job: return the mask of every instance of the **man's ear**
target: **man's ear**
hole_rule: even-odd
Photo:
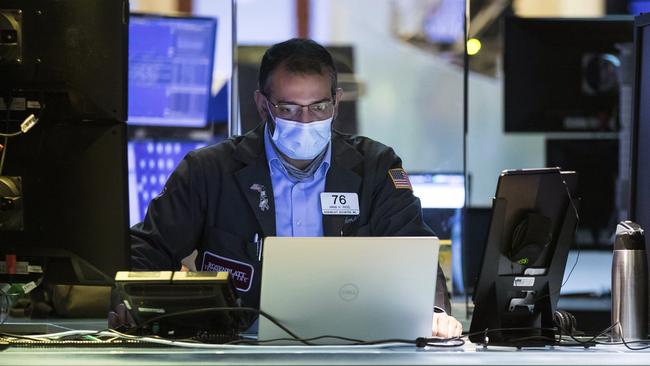
[[[338,113],[339,103],[341,102],[343,94],[343,89],[341,88],[337,88],[334,97],[335,104],[334,105],[335,110],[334,111],[334,115],[333,119],[336,120],[337,115],[338,117]]]
[[[266,97],[259,91],[261,90],[255,90],[254,94],[254,98],[257,110],[260,117],[262,121],[266,121],[268,118],[268,113]]]
[[[341,88],[337,88],[336,90],[335,97],[335,101],[337,106],[342,99],[343,93],[343,89]]]

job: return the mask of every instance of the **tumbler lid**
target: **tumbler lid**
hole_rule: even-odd
[[[645,244],[644,231],[639,224],[631,221],[622,221],[617,226],[616,233],[616,237],[614,245],[614,250],[645,250]]]

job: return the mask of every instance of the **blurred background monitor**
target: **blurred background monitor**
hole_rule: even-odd
[[[462,214],[465,198],[464,175],[460,173],[428,172],[410,172],[409,176],[413,189],[413,194],[421,200],[423,219],[441,241],[440,256],[439,260],[442,269],[446,276],[448,289],[455,293],[464,292],[461,256]]]
[[[632,42],[632,17],[622,16],[594,19],[505,17],[504,65],[505,77],[505,132],[586,131],[617,131],[619,127],[618,114],[619,89],[618,72],[620,65],[616,44]]]
[[[129,98],[128,121],[130,125],[165,127],[205,127],[209,121],[209,109],[211,94],[217,20],[213,18],[158,16],[147,14],[132,14],[129,27]]]
[[[128,142],[128,168],[130,225],[134,225],[144,219],[149,202],[160,194],[168,178],[186,154],[193,150],[207,146],[208,142],[185,140],[133,140]]]
[[[434,231],[440,239],[452,239],[453,233],[454,225],[460,225],[460,218],[461,210],[464,205],[465,196],[464,177],[462,173],[413,172],[408,174],[413,188],[414,195],[419,198],[422,206],[424,220]]]
[[[628,10],[630,14],[638,15],[642,13],[650,13],[650,1],[648,0],[628,0]]]
[[[616,182],[619,169],[619,141],[615,139],[546,139],[546,166],[559,166],[565,170],[576,171],[580,178],[577,185],[577,194],[580,199],[580,208],[581,212],[579,225],[576,234],[576,244],[594,249],[598,247],[611,247],[617,222],[616,199]]]
[[[129,268],[127,231],[128,211],[126,135],[127,64],[128,2],[116,0],[71,0],[65,1],[7,0],[0,3],[0,28],[3,33],[17,36],[13,43],[4,38],[0,44],[0,90],[3,100],[0,110],[3,131],[16,131],[27,113],[33,113],[40,121],[24,135],[2,139],[4,159],[0,164],[0,196],[3,208],[0,212],[0,254],[3,262],[0,281],[25,282],[32,277],[42,277],[49,283],[111,284],[116,271]]]
[[[464,175],[461,173],[427,173],[417,172],[415,173],[409,173],[409,178],[413,187],[413,192],[420,200],[423,209],[434,208],[463,208],[465,199]]]
[[[475,287],[481,268],[481,262],[487,241],[492,209],[488,207],[466,207],[463,213],[462,235],[462,250],[461,254],[462,272],[465,294],[470,296],[474,293]]]

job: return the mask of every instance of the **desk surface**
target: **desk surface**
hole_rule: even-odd
[[[358,349],[347,347],[331,347],[327,348],[311,347],[266,347],[248,346],[235,349],[213,349],[207,350],[171,348],[44,348],[37,349],[10,348],[0,353],[0,364],[29,366],[34,365],[224,365],[345,365],[542,365],[650,365],[650,351],[628,351],[622,346],[599,346],[590,349],[561,347],[541,349],[517,350],[513,348],[491,347],[486,349],[469,344],[457,349],[424,349],[418,350],[413,347],[401,347],[374,349]]]
[[[23,366],[40,365],[89,365],[252,365],[408,365],[598,365],[650,365],[650,350],[640,351],[631,351],[622,346],[615,345],[609,346],[600,345],[587,349],[580,347],[561,347],[517,350],[516,348],[498,347],[485,348],[468,343],[464,347],[443,349],[437,348],[417,349],[412,346],[400,346],[379,348],[331,347],[317,347],[295,346],[290,347],[252,346],[225,347],[218,349],[194,349],[170,347],[163,348],[123,347],[100,348],[94,347],[31,348],[11,347],[0,352],[0,365],[19,365]],[[103,329],[106,325],[106,320],[59,320],[56,324],[71,329]]]

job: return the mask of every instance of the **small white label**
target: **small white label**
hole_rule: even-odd
[[[39,265],[28,265],[28,272],[31,273],[43,273],[42,267]]]
[[[20,128],[23,133],[27,133],[38,121],[34,114],[31,114],[21,123]]]
[[[534,285],[535,281],[535,277],[515,277],[513,284],[513,286],[518,287],[530,287]]]
[[[165,312],[165,310],[161,308],[154,308],[138,307],[138,311],[140,312],[147,313],[155,313],[164,314]]]
[[[357,193],[331,192],[322,192],[320,195],[321,206],[323,215],[359,215],[359,202]]]
[[[17,261],[16,264],[16,274],[28,274],[29,272],[28,273],[29,262],[25,261]]]
[[[23,290],[24,293],[27,294],[33,290],[38,286],[32,281],[22,286]]]
[[[41,107],[40,103],[37,101],[28,100],[27,103],[27,108],[30,109],[40,109]]]

